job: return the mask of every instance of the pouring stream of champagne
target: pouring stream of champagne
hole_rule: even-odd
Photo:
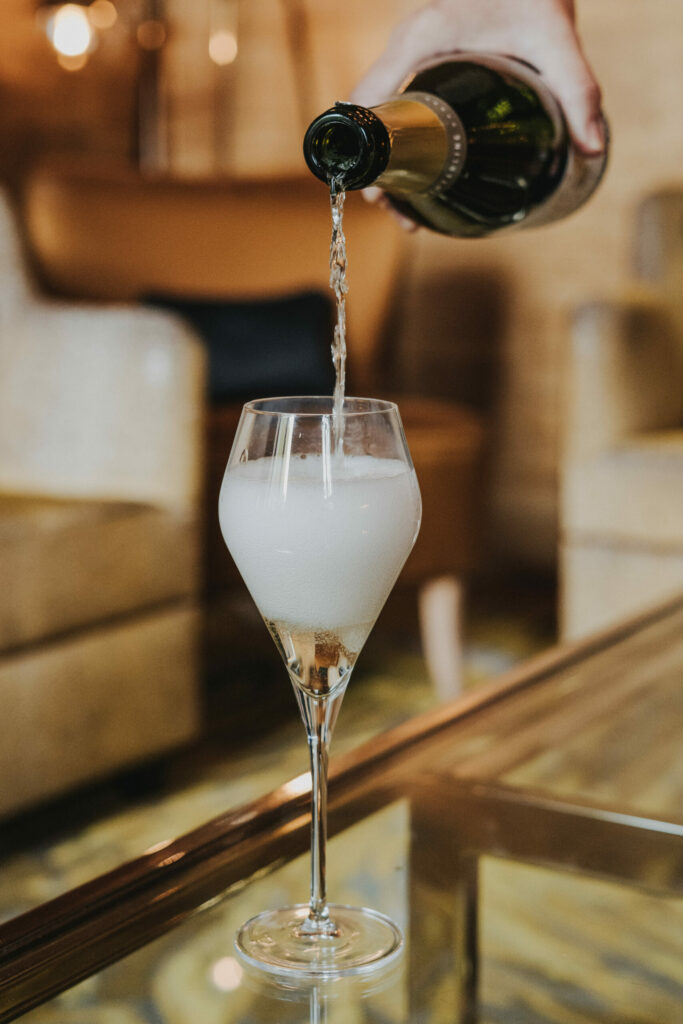
[[[343,213],[345,198],[345,192],[339,188],[336,179],[330,181],[330,201],[332,217],[332,233],[330,249],[330,287],[334,291],[336,302],[336,320],[332,348],[332,356],[335,373],[333,424],[334,450],[340,453],[343,449],[343,405],[345,390],[346,362],[346,296],[348,289],[346,274],[347,265],[346,244],[343,228]]]

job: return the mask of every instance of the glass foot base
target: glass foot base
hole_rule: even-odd
[[[307,903],[262,913],[246,922],[238,932],[235,941],[237,952],[252,966],[278,975],[323,978],[365,973],[380,965],[384,966],[400,953],[404,938],[397,926],[388,918],[373,910],[330,904],[329,909],[331,928],[323,934],[307,932],[309,909]]]

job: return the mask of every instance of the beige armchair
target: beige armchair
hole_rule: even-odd
[[[680,230],[683,214],[683,191],[671,191],[649,198],[639,212],[635,260],[639,275],[648,280],[619,302],[595,302],[577,310],[571,325],[566,372],[566,397],[561,506],[561,620],[563,635],[573,638],[605,626],[683,589],[683,307],[682,303],[683,239]]]
[[[293,179],[200,181],[142,177],[133,169],[51,160],[35,169],[24,190],[25,218],[33,256],[53,293],[104,299],[134,299],[154,294],[234,300],[272,298],[311,288],[328,293],[330,214],[323,186],[309,175]],[[423,523],[418,541],[400,579],[417,590],[422,647],[438,693],[447,698],[462,687],[462,580],[477,565],[483,500],[484,425],[479,414],[450,402],[401,395],[400,405],[423,496]],[[384,211],[350,194],[343,216],[349,246],[348,387],[356,394],[384,392],[392,358],[392,346],[384,343],[401,281],[400,270],[405,254],[405,234]],[[241,406],[227,403],[209,409],[206,518],[206,578],[208,595],[217,600],[236,577],[225,551],[216,516],[218,492]]]
[[[204,353],[192,333],[171,315],[128,307],[43,300],[30,279],[15,217],[7,198],[0,194],[0,621],[0,697],[4,711],[0,732],[0,813],[5,814],[186,741],[196,733],[199,721],[198,658],[199,510],[204,373]]]

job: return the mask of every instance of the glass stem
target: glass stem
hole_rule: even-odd
[[[329,739],[326,734],[325,722],[322,714],[326,701],[318,704],[319,714],[315,733],[308,736],[312,786],[311,861],[310,918],[321,923],[329,919],[326,889],[327,796],[327,783],[329,752]]]
[[[311,873],[309,917],[302,927],[302,931],[311,934],[335,935],[336,931],[334,923],[330,921],[327,901],[326,880],[327,802],[327,785],[329,750],[332,731],[344,693],[325,699],[316,699],[294,687],[307,734],[311,769],[312,814],[311,823]]]
[[[309,998],[309,1012],[310,1024],[326,1024],[328,1019],[326,1003],[321,995],[317,986],[314,986],[311,990]]]

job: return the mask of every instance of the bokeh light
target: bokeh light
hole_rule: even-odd
[[[66,58],[81,58],[91,49],[93,42],[93,31],[85,8],[75,4],[67,3],[57,9],[48,22],[47,29],[48,36],[56,52]]]
[[[150,51],[161,49],[166,41],[166,29],[163,22],[153,19],[149,19],[140,23],[137,28],[136,35],[139,46],[143,49]]]
[[[221,29],[212,33],[209,40],[209,55],[212,61],[216,64],[222,66],[231,64],[237,58],[238,48],[237,40],[234,33],[228,30]]]
[[[210,972],[213,983],[220,991],[235,991],[239,986],[243,976],[243,969],[236,959],[232,957],[223,957],[213,964]]]
[[[111,28],[116,23],[118,15],[116,8],[110,0],[94,0],[87,9],[88,16],[91,24],[96,30],[105,30]]]

